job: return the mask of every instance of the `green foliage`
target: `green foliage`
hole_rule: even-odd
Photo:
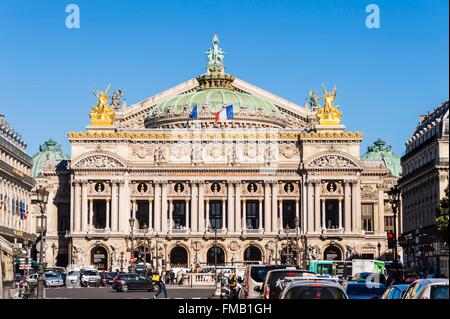
[[[449,216],[449,187],[447,186],[444,197],[441,199],[439,207],[437,208],[436,221],[437,230],[439,235],[444,242],[448,244],[449,234],[448,230]]]

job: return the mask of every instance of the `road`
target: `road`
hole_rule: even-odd
[[[78,288],[69,288],[64,287],[60,288],[46,288],[46,298],[49,299],[153,299],[155,294],[154,292],[140,291],[129,291],[125,293],[117,292],[110,287],[100,287]],[[171,299],[207,299],[214,293],[214,289],[208,288],[183,288],[167,286],[168,298]],[[164,298],[164,294],[162,292],[157,299]]]

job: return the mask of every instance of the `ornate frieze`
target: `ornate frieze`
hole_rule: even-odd
[[[323,155],[311,161],[305,165],[305,168],[313,168],[324,169],[322,168],[328,169],[333,168],[331,169],[348,168],[361,168],[358,164],[348,158],[341,155],[335,154],[329,154],[327,155]]]
[[[362,184],[361,187],[361,199],[370,200],[368,199],[374,200],[378,199],[378,190],[375,184]]]
[[[115,158],[111,156],[102,154],[98,154],[94,155],[90,155],[80,160],[73,164],[72,168],[85,169],[93,169],[91,168],[100,169],[110,169],[125,168],[124,164]]]

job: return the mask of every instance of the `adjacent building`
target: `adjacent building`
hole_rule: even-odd
[[[431,112],[420,117],[418,125],[411,137],[406,143],[405,155],[401,159],[403,174],[398,183],[402,193],[403,229],[402,243],[404,250],[405,262],[408,267],[432,274],[445,274],[448,278],[448,246],[439,240],[436,234],[436,210],[448,184],[449,160],[449,102],[446,101]]]
[[[32,160],[30,156],[26,154],[26,148],[27,146],[21,137],[11,126],[6,120],[4,115],[0,114],[0,243],[0,254],[2,286],[10,286],[12,282],[15,265],[15,257],[23,257],[24,253],[25,243],[31,243],[35,241],[34,231],[31,226],[30,209],[30,192],[34,185],[34,181],[31,176]]]

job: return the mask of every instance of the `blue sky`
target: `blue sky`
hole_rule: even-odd
[[[70,152],[66,134],[71,131],[81,131],[89,124],[89,108],[96,102],[92,92],[96,88],[104,89],[109,84],[122,90],[128,106],[205,72],[204,52],[209,48],[212,36],[217,33],[224,51],[227,72],[275,94],[302,105],[310,89],[320,90],[322,81],[329,88],[337,84],[337,101],[343,113],[343,122],[349,130],[364,131],[363,152],[378,137],[385,139],[398,154],[403,154],[405,141],[413,131],[420,115],[429,111],[448,98],[449,75],[448,0],[426,0],[266,1],[199,1],[49,0],[1,0],[0,5],[0,111],[28,143],[28,153],[34,154],[42,142],[51,138],[62,144],[65,152]],[[374,3],[380,7],[381,29],[366,29],[366,5]],[[80,7],[81,29],[67,29],[65,8],[72,2]]]

